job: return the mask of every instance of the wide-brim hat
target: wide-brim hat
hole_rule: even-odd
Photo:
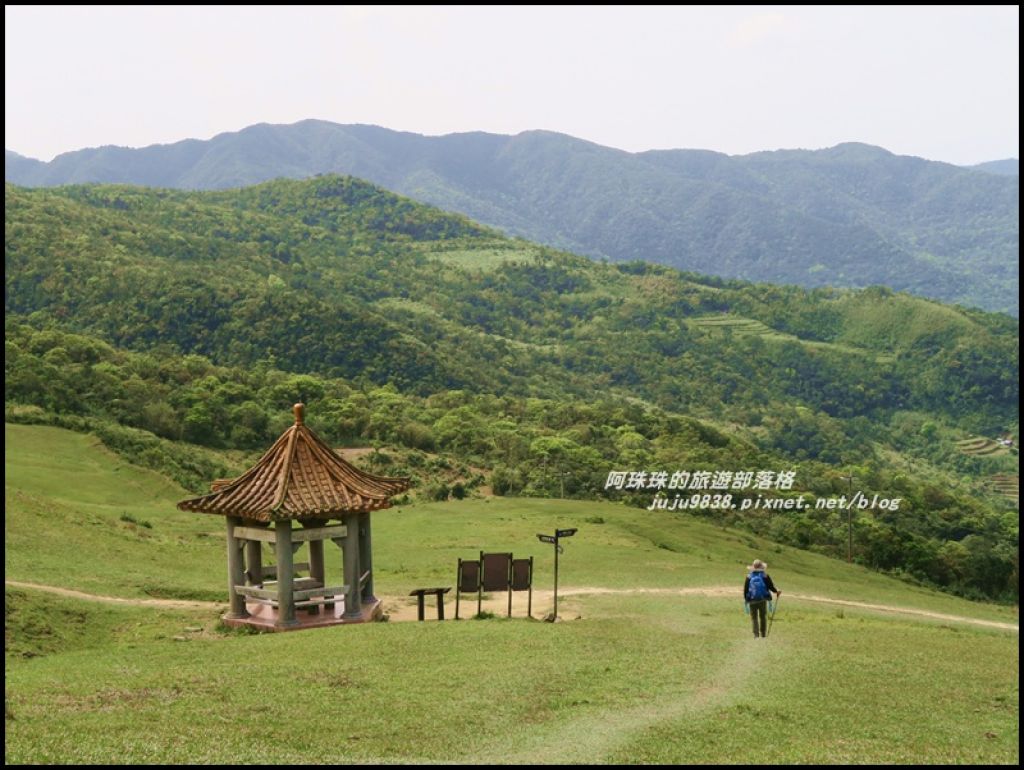
[[[747,569],[749,571],[766,571],[768,566],[766,563],[758,559],[755,559],[752,565],[748,566]]]

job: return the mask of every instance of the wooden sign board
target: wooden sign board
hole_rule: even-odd
[[[512,554],[507,553],[482,554],[483,570],[482,582],[484,591],[503,591],[508,590],[510,585]]]
[[[477,593],[480,583],[480,565],[479,561],[462,561],[460,558],[459,563],[458,586],[458,591],[462,593]]]
[[[512,590],[517,591],[530,590],[532,581],[532,558],[527,558],[523,559],[514,559],[512,563]]]

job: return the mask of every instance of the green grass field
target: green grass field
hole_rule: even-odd
[[[838,341],[857,346],[898,351],[906,350],[923,336],[940,333],[951,339],[963,335],[968,336],[978,331],[978,324],[955,308],[922,298],[897,293],[847,292],[837,300],[838,307],[847,320]]]
[[[537,249],[526,246],[517,248],[509,248],[502,245],[491,248],[482,248],[447,250],[432,250],[424,251],[425,256],[442,262],[464,268],[486,272],[494,270],[509,261],[529,261],[537,255]]]
[[[559,526],[579,527],[560,564],[566,622],[549,624],[518,618],[438,623],[386,623],[253,636],[221,628],[216,610],[109,605],[9,587],[6,596],[6,762],[15,763],[291,762],[296,763],[530,762],[761,763],[1015,763],[1018,758],[1018,636],[1015,630],[810,601],[799,597],[829,597],[1015,624],[1015,609],[972,603],[904,584],[855,567],[674,514],[585,502],[491,498],[405,507],[374,514],[376,593],[397,597],[416,587],[452,584],[456,559],[492,549],[537,557],[537,587],[551,588],[551,552],[535,536]],[[176,511],[184,492],[160,476],[124,463],[88,437],[52,428],[7,425],[6,435],[6,578],[117,596],[223,600],[225,573],[221,519]],[[769,640],[753,640],[739,595],[746,564],[757,555],[766,560],[784,594]]]
[[[866,357],[880,364],[892,363],[896,359],[893,353],[881,353],[852,345],[838,342],[827,342],[801,339],[794,335],[776,330],[757,320],[727,314],[696,317],[688,320],[689,327],[712,332],[728,332],[740,336],[754,336],[763,340],[796,342],[813,349],[827,350]]]

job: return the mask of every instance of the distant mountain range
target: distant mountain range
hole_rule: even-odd
[[[512,137],[478,132],[431,137],[374,127],[309,120],[290,125],[260,124],[206,141],[192,140],[138,149],[103,147],[66,153],[47,163],[6,152],[5,180],[29,187],[105,181],[188,189],[219,189],[245,186],[278,177],[303,178],[329,172],[350,174],[533,240],[612,261],[646,260],[713,275],[812,287],[883,285],[936,298],[1018,315],[1019,249],[1019,177],[1009,172],[1009,160],[970,169],[890,153],[881,148],[851,143],[820,151],[789,150],[733,156],[702,150],[672,150],[629,153],[552,132],[530,131]]]
[[[968,167],[970,168],[991,173],[1004,175],[1019,176],[1019,159],[1011,158],[991,161]]]

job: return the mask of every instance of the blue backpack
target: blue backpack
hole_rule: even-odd
[[[748,593],[747,595],[748,601],[762,601],[770,598],[770,593],[766,584],[764,573],[760,571],[750,572],[749,579]]]

